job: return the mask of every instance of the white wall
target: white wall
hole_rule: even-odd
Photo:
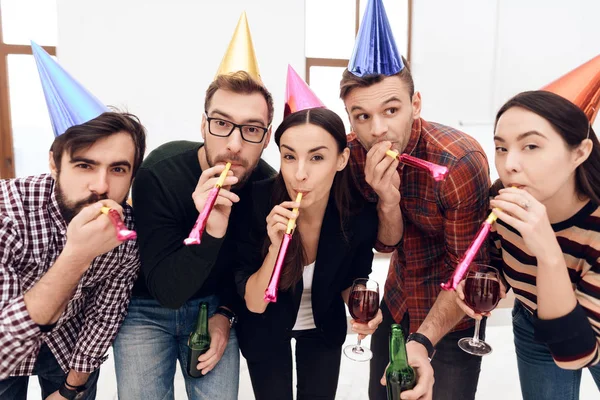
[[[497,177],[493,164],[493,124],[495,113],[506,100],[521,91],[538,89],[600,53],[600,25],[597,20],[600,15],[600,2],[592,0],[451,0],[420,0],[414,2],[412,57],[412,66],[416,87],[423,95],[423,117],[461,129],[478,139],[486,151],[491,164],[493,177]],[[596,122],[595,129],[599,130],[600,122]]]
[[[281,120],[286,68],[288,61],[302,76],[304,69],[305,16],[303,0],[232,0],[210,1],[176,0],[108,0],[100,2],[75,0],[58,0],[58,54],[60,62],[105,103],[126,108],[139,115],[149,131],[149,150],[173,139],[198,140],[204,93],[218,66],[241,12],[246,9],[263,78],[275,99],[275,127]],[[523,90],[537,89],[600,53],[600,26],[597,22],[600,11],[600,2],[592,0],[420,0],[414,2],[412,56],[412,65],[416,86],[423,96],[423,117],[459,128],[477,138],[483,146],[493,164],[492,126],[495,113],[508,98]],[[277,150],[272,143],[263,157],[277,168],[279,164]],[[337,97],[339,79],[331,78],[332,93]],[[47,169],[44,159],[39,172]],[[492,177],[498,176],[492,166]]]
[[[124,108],[139,116],[148,130],[149,151],[165,142],[178,139],[201,140],[200,124],[204,101],[204,92],[214,77],[242,11],[246,10],[263,81],[274,96],[275,106],[274,128],[282,119],[286,73],[288,62],[301,74],[305,69],[304,47],[305,33],[304,1],[257,0],[253,1],[235,0],[204,1],[184,0],[106,0],[100,1],[58,0],[58,58],[61,64],[82,82],[89,90],[106,103]],[[273,142],[262,156],[269,162],[278,168],[280,156]]]

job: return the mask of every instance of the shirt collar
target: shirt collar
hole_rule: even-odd
[[[422,127],[422,122],[421,118],[419,118],[414,120],[412,126],[409,140],[403,152],[407,154],[412,155],[416,148],[420,138]]]

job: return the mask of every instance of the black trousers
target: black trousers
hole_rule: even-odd
[[[466,330],[449,333],[436,345],[436,353],[432,361],[435,380],[433,391],[433,400],[474,400],[480,372],[481,357],[471,355],[461,350],[457,344],[458,340],[465,337],[474,335],[474,327]],[[381,308],[383,320],[371,339],[371,349],[374,355],[370,363],[369,400],[387,400],[386,388],[379,383],[389,361],[389,334],[391,325],[395,323],[386,303],[382,301]],[[409,327],[409,317],[407,312],[400,323],[406,338]],[[485,317],[481,324],[480,337],[485,339]]]
[[[291,336],[296,339],[295,353],[296,359],[297,383],[297,400],[334,400],[337,388],[341,361],[341,347],[332,348],[326,345],[321,333],[316,329],[304,331],[293,331],[290,338],[279,345],[277,351],[271,351],[272,356],[266,360],[258,362],[247,360],[251,380],[256,400],[293,400],[292,375],[293,371],[291,347]]]
[[[57,391],[65,380],[66,374],[60,367],[50,349],[44,343],[40,349],[34,368],[33,375],[37,375],[41,387],[42,399]],[[0,381],[0,399],[5,400],[27,400],[27,394],[29,376],[20,376],[18,377],[11,377]],[[99,369],[91,374],[86,384],[87,389],[83,400],[92,400],[96,398],[96,390],[99,373]]]

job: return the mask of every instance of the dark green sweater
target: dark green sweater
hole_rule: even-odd
[[[198,151],[203,144],[198,142],[175,141],[160,146],[145,159],[134,180],[132,193],[142,268],[142,272],[133,289],[133,296],[155,298],[159,303],[168,308],[179,308],[189,299],[215,294],[220,295],[222,304],[229,304],[235,300],[232,272],[232,266],[235,244],[230,233],[236,229],[241,215],[248,212],[246,199],[252,182],[263,180],[274,175],[275,171],[262,159],[244,187],[236,192],[241,200],[233,206],[225,238],[217,239],[204,232],[200,245],[184,246],[183,241],[189,234],[199,214],[191,197],[202,172],[198,159]]]

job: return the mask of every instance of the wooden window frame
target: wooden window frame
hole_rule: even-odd
[[[8,77],[8,55],[18,54],[25,55],[32,55],[32,51],[30,45],[24,45],[8,44],[4,43],[2,23],[2,10],[0,4],[0,179],[15,178],[14,153],[12,135],[12,131]],[[56,46],[41,46],[51,55],[56,56]]]
[[[340,67],[344,68],[348,66],[349,59],[319,58],[306,57],[306,66],[305,73],[306,81],[310,86],[310,67]],[[412,32],[412,20],[413,0],[408,0],[408,20],[407,29],[408,39],[406,59],[410,64],[411,56]],[[356,0],[355,5],[355,36],[357,35],[360,23],[360,0]]]

